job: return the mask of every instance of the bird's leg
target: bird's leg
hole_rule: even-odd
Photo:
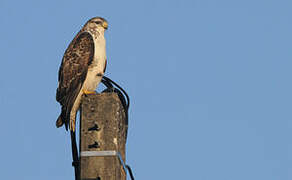
[[[74,132],[75,132],[75,120],[73,120],[70,122],[70,126],[69,129]]]
[[[83,93],[86,95],[91,95],[98,94],[96,93],[98,92],[94,91],[83,90]]]

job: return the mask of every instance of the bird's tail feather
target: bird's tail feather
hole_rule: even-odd
[[[58,128],[62,126],[63,126],[64,123],[62,119],[62,113],[58,118],[56,122],[56,127]]]
[[[56,127],[58,128],[64,125],[65,123],[65,127],[67,131],[68,130],[68,126],[66,122],[66,114],[65,116],[66,112],[66,109],[62,107],[62,111],[56,122]]]

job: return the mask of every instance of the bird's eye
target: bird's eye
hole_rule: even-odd
[[[102,23],[99,21],[94,22],[97,24],[98,24]]]

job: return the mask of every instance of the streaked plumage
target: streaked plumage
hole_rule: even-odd
[[[56,95],[56,100],[61,104],[62,108],[61,113],[56,123],[56,127],[61,127],[64,123],[67,130],[68,128],[68,124],[71,131],[75,131],[75,126],[76,112],[78,111],[82,95],[87,92],[94,92],[101,80],[106,68],[106,45],[104,36],[104,32],[107,27],[107,22],[104,18],[96,17],[89,20],[72,41],[65,52],[59,71],[59,76],[58,80],[59,82]]]

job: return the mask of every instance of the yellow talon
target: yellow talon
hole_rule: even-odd
[[[83,92],[85,95],[89,95],[96,94],[96,91],[93,91],[83,90]]]

